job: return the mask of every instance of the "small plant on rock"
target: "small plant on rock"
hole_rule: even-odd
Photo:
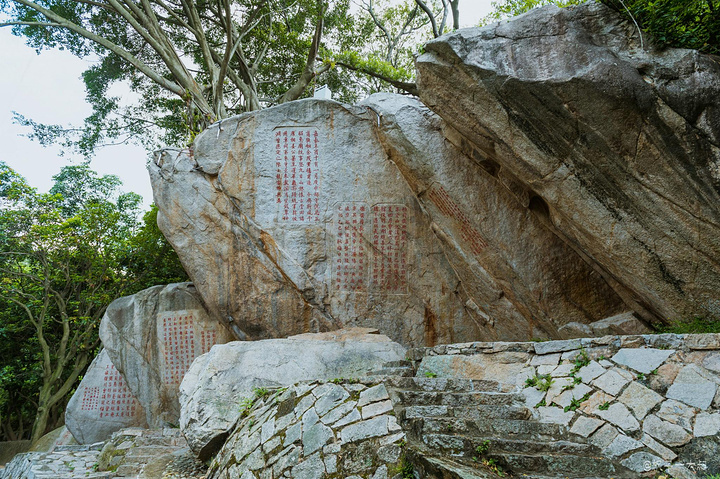
[[[597,409],[602,410],[608,410],[610,403],[609,402],[605,402],[597,407],[599,408]]]
[[[537,375],[527,378],[525,382],[525,387],[534,387],[541,391],[548,391],[554,382],[552,378],[549,374],[541,375]]]
[[[263,398],[269,394],[269,390],[267,388],[261,387],[255,387],[257,388],[253,388],[253,393],[255,397],[259,399]]]
[[[500,477],[504,477],[506,474],[500,465],[493,459],[483,458],[481,462],[484,466],[488,467],[491,471]]]
[[[576,373],[582,368],[588,365],[591,361],[589,356],[587,352],[584,348],[581,348],[579,352],[575,357],[573,361],[574,365],[573,369],[571,371],[570,375],[574,377],[575,373]]]
[[[437,374],[431,371],[425,371],[424,375],[428,378],[436,378],[437,376]]]
[[[490,445],[490,441],[488,440],[484,440],[480,445],[476,447],[475,452],[479,455],[483,455],[487,453],[489,449]]]
[[[243,398],[240,402],[239,408],[240,410],[240,417],[244,417],[247,416],[252,408],[254,400],[250,398]]]
[[[571,401],[570,405],[569,405],[564,408],[564,412],[572,411],[574,412],[575,411],[580,407],[581,403],[589,399],[590,395],[590,393],[586,393],[582,398],[573,398]]]
[[[534,408],[545,407],[547,405],[545,400],[544,398],[534,406]]]

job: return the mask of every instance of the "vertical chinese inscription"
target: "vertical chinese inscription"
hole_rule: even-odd
[[[117,370],[114,365],[110,364],[106,366],[104,374],[104,384],[100,401],[100,418],[115,418],[134,417],[136,413],[139,403],[130,390],[121,374]]]
[[[199,334],[199,344],[200,350],[198,351],[198,355],[204,354],[210,350],[212,346],[216,344],[217,336],[217,332],[214,330],[201,330]]]
[[[164,358],[165,362],[164,373],[164,382],[167,384],[180,384],[184,376],[195,357],[194,350],[194,337],[193,318],[191,313],[183,312],[185,314],[172,314],[162,318],[162,327],[164,346]]]
[[[297,223],[313,223],[320,222],[319,189],[319,137],[317,128],[305,127],[280,127],[274,131],[276,174],[276,200],[279,210],[279,219],[284,222]]]
[[[83,393],[81,405],[81,410],[90,411],[97,410],[99,406],[100,392],[100,387],[86,387]]]
[[[346,291],[367,291],[366,274],[365,221],[369,213],[369,209],[365,203],[340,203],[336,215],[336,224],[337,228],[336,243],[337,256],[335,262],[335,289]]]
[[[372,232],[373,256],[370,280],[370,287],[372,291],[400,294],[407,292],[407,232],[408,210],[406,206],[393,204],[380,204],[372,207]]]
[[[429,199],[434,203],[443,215],[453,219],[459,224],[461,237],[470,247],[473,254],[478,255],[488,244],[479,232],[474,228],[469,220],[454,201],[450,197],[446,190],[440,185],[434,184],[430,189],[428,195]]]

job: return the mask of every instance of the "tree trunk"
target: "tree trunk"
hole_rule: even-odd
[[[44,435],[47,428],[51,405],[49,403],[52,396],[49,385],[45,384],[41,389],[38,401],[38,408],[33,426],[31,437],[31,443],[34,444]]]

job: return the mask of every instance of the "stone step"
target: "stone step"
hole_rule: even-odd
[[[469,392],[444,392],[432,391],[432,392],[412,390],[397,390],[397,397],[402,404],[409,405],[445,405],[454,407],[480,405],[504,405],[511,406],[524,404],[524,395],[517,393],[508,393],[477,391]]]
[[[401,421],[410,419],[435,418],[441,417],[468,420],[496,419],[517,420],[526,420],[531,417],[531,413],[526,407],[494,405],[483,405],[456,407],[450,407],[443,405],[432,405],[428,406],[415,406],[397,407],[396,410]]]
[[[422,431],[426,433],[464,434],[480,437],[505,437],[511,439],[556,440],[567,438],[568,434],[568,428],[561,425],[522,420],[493,419],[489,420],[470,420],[441,417],[428,417],[423,420]],[[583,442],[584,438],[578,437],[576,442]]]
[[[422,436],[423,443],[433,449],[439,449],[451,451],[455,454],[463,453],[467,458],[483,455],[476,448],[485,446],[488,450],[484,454],[511,454],[515,453],[524,454],[576,455],[586,455],[591,456],[598,452],[593,446],[569,441],[539,441],[510,439],[499,437],[487,437],[467,436],[456,434],[445,434],[429,433]]]
[[[521,454],[517,453],[495,454],[491,452],[486,457],[494,460],[506,470],[510,471],[519,477],[537,477],[529,474],[536,473],[544,477],[554,474],[548,477],[556,478],[561,477],[580,478],[591,477],[621,479],[628,478],[636,479],[639,474],[622,467],[603,457],[592,457],[563,454]]]
[[[399,390],[436,391],[459,392],[485,391],[488,392],[502,392],[499,383],[495,381],[448,378],[410,377],[389,377],[384,381],[387,387]]]
[[[414,376],[414,368],[395,367],[397,368],[385,367],[385,368],[372,371],[368,373],[368,377],[384,377],[391,376],[406,377],[410,377]]]
[[[399,360],[397,361],[392,361],[386,362],[383,364],[383,368],[408,368],[412,369],[413,367],[413,362],[411,361],[403,360]]]

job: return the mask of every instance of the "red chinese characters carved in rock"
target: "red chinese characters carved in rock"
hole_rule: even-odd
[[[97,410],[99,406],[100,392],[100,387],[86,387],[83,393],[81,405],[81,410],[88,411],[92,411]]]
[[[339,291],[367,291],[366,273],[365,222],[370,211],[366,203],[340,203],[337,210],[336,217],[337,234],[336,239],[335,282],[335,289]]]
[[[217,338],[217,330],[203,328],[204,324],[197,324],[191,311],[167,312],[161,319],[164,363],[163,376],[164,383],[168,385],[179,385],[193,361],[196,357],[209,351],[216,342]],[[200,329],[197,333],[196,328]]]
[[[138,411],[139,403],[128,387],[124,379],[114,365],[111,364],[106,366],[104,374],[104,383],[99,402],[99,417],[103,419],[118,419],[130,417],[134,417]]]
[[[274,131],[275,160],[276,168],[276,202],[278,206],[280,221],[294,223],[316,223],[321,221],[320,212],[319,137],[318,129],[310,127],[281,127]]]
[[[450,197],[446,190],[441,185],[433,184],[428,193],[428,198],[435,204],[442,214],[454,220],[459,224],[461,237],[469,246],[473,254],[477,255],[481,253],[484,248],[488,246],[487,242],[477,230],[472,225],[467,217]]]
[[[394,294],[402,294],[407,293],[408,281],[407,282],[408,215],[407,206],[395,204],[380,204],[372,207],[372,234],[373,256],[370,277],[370,291]]]

